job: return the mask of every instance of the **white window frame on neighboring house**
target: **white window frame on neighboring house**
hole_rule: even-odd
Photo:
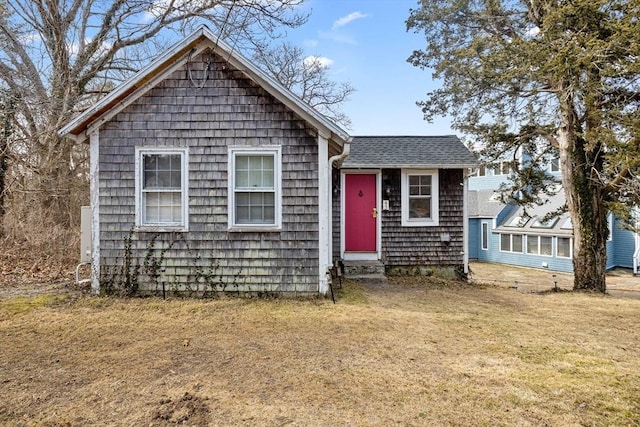
[[[556,236],[556,257],[561,258],[569,258],[569,259],[573,257],[573,238],[570,237]],[[568,256],[564,256],[559,254],[560,243],[560,239],[567,239],[569,242],[569,252]]]
[[[231,146],[228,151],[228,227],[230,231],[280,231],[282,226],[282,165],[281,146],[260,146],[256,147],[238,146]],[[241,187],[236,172],[236,165],[239,157],[269,157],[273,157],[273,178],[272,185],[262,186],[252,185]],[[273,219],[269,221],[255,221],[250,219],[244,220],[238,218],[238,204],[241,196],[259,194],[273,194]],[[263,212],[266,208],[271,209],[271,205],[262,205]],[[251,211],[251,206],[247,209]]]
[[[526,236],[525,249],[525,253],[530,255],[534,255],[548,257],[553,257],[554,251],[553,236],[549,236],[535,235],[528,234]],[[550,250],[548,254],[543,254],[541,250],[541,245],[542,239],[549,239],[550,245]],[[529,243],[531,241],[536,241],[536,251],[530,250]]]
[[[135,147],[135,221],[136,229],[144,231],[188,231],[188,148],[184,147],[178,148],[156,147]],[[153,186],[145,181],[145,157],[150,156],[179,156],[180,172],[179,170],[180,186],[161,185]],[[165,206],[165,209],[173,209],[171,214],[180,213],[164,220],[157,215],[156,220],[150,219],[148,197],[157,197],[160,204],[159,196],[169,194],[177,195],[178,197],[171,200],[172,205]],[[156,175],[162,172],[167,173],[175,179],[175,170],[170,169],[174,166],[172,163],[169,170],[156,170]]]
[[[485,222],[481,222],[481,249],[484,250],[488,250],[489,248],[489,223]]]
[[[438,178],[439,174],[437,169],[402,169],[401,174],[401,192],[402,196],[401,213],[401,224],[406,227],[421,226],[439,226],[439,182]],[[430,194],[422,194],[410,195],[410,181],[411,177],[425,177],[427,176],[431,177],[430,190]],[[430,217],[412,217],[411,213],[410,204],[412,198],[427,200],[430,202]]]

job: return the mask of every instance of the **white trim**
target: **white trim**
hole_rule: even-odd
[[[330,177],[329,178],[328,143],[327,138],[319,134],[317,139],[318,141],[318,216],[319,226],[318,231],[319,257],[319,293],[324,296],[329,289],[327,276],[330,266],[330,247],[332,239],[330,233],[331,229],[330,224],[330,211],[331,209],[329,185]]]
[[[281,231],[282,227],[282,151],[281,146],[228,146],[228,230],[236,232],[269,231]],[[273,155],[274,157],[274,218],[274,224],[235,224],[235,158],[238,153],[250,155]]]
[[[463,244],[463,273],[466,275],[469,271],[469,237],[469,229],[468,206],[468,173],[467,169],[462,169],[463,177]]]
[[[489,237],[490,233],[489,226],[489,222],[485,221],[481,221],[480,237],[481,243],[481,247],[480,245],[481,250],[488,251],[489,249]],[[486,226],[486,240],[485,238],[484,229]]]
[[[436,169],[403,169],[401,171],[401,225],[405,227],[439,226],[439,171]],[[431,218],[409,218],[409,188],[408,181],[410,176],[431,176]]]
[[[555,236],[555,255],[557,258],[564,259],[572,259],[573,257],[573,238],[571,237],[559,236]],[[558,243],[559,239],[568,239],[570,244],[569,249],[569,256],[562,256],[558,254],[558,247],[559,247]]]
[[[96,130],[89,135],[90,145],[90,195],[91,217],[92,262],[91,277],[91,285],[92,293],[99,294],[100,290],[100,240],[99,195],[99,131]]]
[[[526,235],[523,233],[499,233],[499,252],[521,254],[525,253],[525,244],[526,242],[524,236]],[[521,236],[521,251],[515,251],[514,249],[513,240],[514,236]],[[509,246],[510,246],[509,250],[504,250],[502,247],[502,236],[506,236],[509,235]]]
[[[141,147],[139,146],[135,148],[135,224],[136,230],[143,231],[165,232],[178,231],[188,231],[189,226],[188,213],[189,198],[188,194],[189,182],[189,168],[188,147]],[[146,154],[181,154],[181,195],[181,211],[182,221],[178,224],[149,224],[142,222],[143,215],[142,196],[143,166],[141,162],[141,157]]]
[[[526,238],[523,243],[524,254],[537,256],[548,257],[554,257],[554,241],[553,236],[542,235],[530,234],[525,234]],[[541,238],[547,238],[551,239],[551,254],[542,254],[541,251],[541,243],[540,245]],[[528,241],[531,236],[537,238],[537,253],[529,252],[528,249]]]
[[[340,251],[342,260],[379,260],[381,257],[381,230],[382,217],[381,202],[382,194],[381,183],[382,181],[381,170],[375,169],[361,169],[353,170],[344,168],[341,172],[341,212]],[[346,205],[345,200],[346,186],[345,188],[346,176],[349,174],[371,174],[376,176],[376,207],[378,214],[376,224],[376,250],[372,252],[347,252],[345,248],[345,225]]]

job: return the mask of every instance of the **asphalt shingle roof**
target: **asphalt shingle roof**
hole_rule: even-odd
[[[342,167],[381,167],[392,168],[409,167],[432,168],[456,168],[475,167],[478,163],[475,157],[464,145],[456,135],[447,135],[445,136],[354,136],[351,145],[351,150]]]

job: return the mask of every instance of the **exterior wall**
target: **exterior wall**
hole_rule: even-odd
[[[525,253],[505,252],[500,250],[500,234],[495,232],[492,227],[493,220],[488,219],[474,219],[469,222],[477,222],[476,231],[478,261],[500,263],[535,268],[539,268],[552,271],[573,272],[572,258],[563,258],[555,256],[556,252],[556,237],[553,237],[552,243],[554,256],[534,255]],[[487,250],[481,249],[481,238],[480,236],[482,223],[487,223],[489,228],[489,237]],[[526,244],[523,238],[523,246]]]
[[[386,266],[416,266],[453,267],[462,270],[463,262],[463,201],[462,170],[458,169],[451,170],[439,169],[439,209],[440,221],[438,226],[424,227],[401,227],[401,171],[397,169],[382,169],[382,189],[389,188],[393,189],[389,195],[390,209],[382,212],[382,260]],[[446,243],[441,241],[441,234],[449,234],[450,241]]]
[[[635,249],[635,236],[633,232],[621,229],[623,223],[617,219],[614,222],[612,238],[607,244],[607,251],[608,257],[607,264],[607,268],[611,268],[615,266],[627,268],[633,268],[633,256]]]
[[[481,247],[481,222],[478,218],[469,219],[468,240],[469,238],[469,259],[477,260],[479,256],[478,253]]]
[[[174,73],[103,126],[100,132],[100,151],[99,155],[101,283],[109,283],[129,263],[129,271],[139,271],[140,290],[157,292],[164,286],[167,290],[211,292],[224,291],[258,293],[310,294],[318,292],[319,273],[318,222],[318,140],[306,131],[304,122],[266,92],[215,55],[209,79],[202,88],[197,88],[184,67]],[[278,145],[282,147],[282,230],[274,232],[228,232],[228,146]],[[156,233],[132,231],[135,222],[134,155],[135,147],[189,147],[189,231]],[[205,70],[204,58],[193,58],[192,70]],[[130,241],[131,251],[124,248],[127,237]]]

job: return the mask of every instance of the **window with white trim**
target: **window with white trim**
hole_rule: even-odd
[[[510,252],[523,253],[523,235],[517,234],[510,234],[504,233],[499,237],[501,237],[500,244],[500,250],[504,252]]]
[[[135,163],[136,209],[136,226],[140,228],[147,227],[157,229],[184,230],[188,229],[188,148],[147,148],[137,147]]]
[[[482,223],[481,240],[481,246],[482,250],[488,250],[489,230],[489,224],[485,222]]]
[[[534,255],[552,256],[552,237],[546,236],[527,235],[526,243],[526,253]]]
[[[438,170],[402,170],[401,179],[402,203],[402,226],[437,226],[439,223],[439,203]]]
[[[557,237],[556,248],[556,256],[563,258],[571,258],[572,256],[573,243],[572,238],[566,237]]]
[[[230,147],[229,152],[229,228],[238,230],[253,229],[278,230],[281,226],[281,148],[277,147]]]
[[[555,157],[557,158],[552,158],[549,165],[549,171],[553,173],[561,171],[560,170],[560,163],[559,158]]]

